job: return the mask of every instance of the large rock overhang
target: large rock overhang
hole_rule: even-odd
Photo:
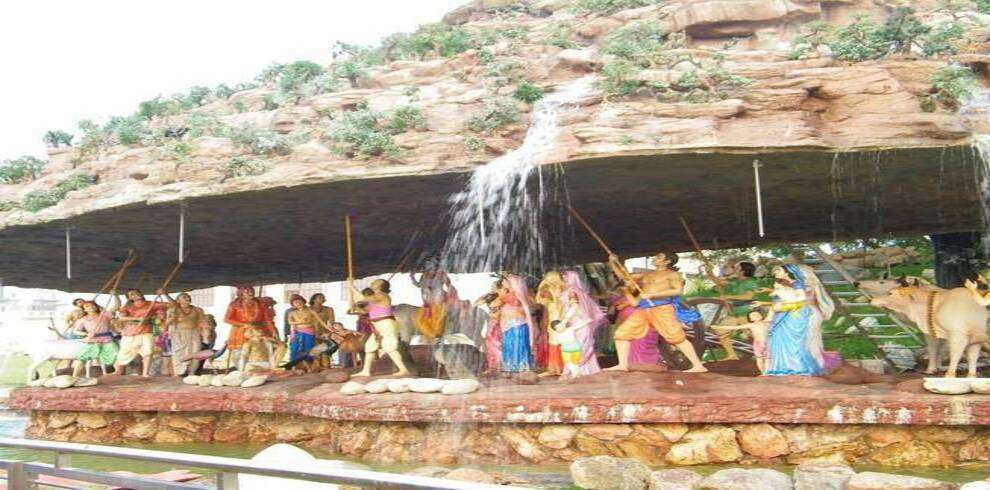
[[[914,235],[981,229],[983,225],[980,185],[984,167],[968,146],[858,151],[795,150],[739,151],[626,155],[586,159],[553,166],[555,174],[563,174],[570,200],[620,256],[641,256],[661,248],[683,251],[692,248],[679,219],[687,220],[703,248],[724,248],[784,242],[839,240],[860,237]],[[345,276],[343,215],[353,215],[357,275],[386,273],[394,270],[411,243],[420,250],[436,249],[443,235],[448,196],[462,188],[468,174],[461,172],[342,181],[186,199],[185,248],[191,255],[171,290],[192,289],[222,284],[294,283],[339,280]],[[132,284],[143,276],[145,289],[153,289],[175,262],[178,248],[179,203],[141,203],[87,213],[63,220],[0,229],[0,277],[6,285],[94,292],[115,270],[129,248],[142,256],[124,283]],[[581,229],[571,229],[563,233],[562,263],[600,261],[604,253]],[[760,161],[765,237],[758,236],[753,160]],[[65,227],[71,227],[73,279],[65,278]]]

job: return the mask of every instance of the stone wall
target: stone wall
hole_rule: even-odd
[[[380,463],[497,464],[566,463],[585,456],[604,455],[634,458],[651,465],[692,465],[725,463],[798,464],[814,460],[890,466],[949,467],[968,462],[990,461],[990,428],[959,426],[836,425],[819,424],[443,424],[384,422],[344,422],[301,416],[246,413],[90,412],[32,411],[27,436],[62,441],[110,444],[141,442],[170,443],[202,442],[259,443],[287,442]]]

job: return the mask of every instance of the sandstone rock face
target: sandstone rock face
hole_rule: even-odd
[[[704,478],[699,474],[690,470],[678,469],[656,471],[651,473],[649,481],[649,490],[694,490],[701,482]]]
[[[616,55],[606,54],[609,35],[638,22],[654,22],[666,32],[684,37],[683,46],[668,51],[682,62],[652,66],[637,75],[639,81],[668,85],[696,69],[694,64],[724,56],[725,71],[753,80],[743,88],[703,100],[662,100],[648,94],[606,97],[598,88],[561,117],[558,147],[546,163],[567,163],[590,160],[612,163],[633,156],[652,162],[664,172],[681,157],[706,153],[712,170],[739,154],[779,155],[787,151],[840,153],[910,148],[927,165],[922,149],[968,146],[971,137],[960,116],[942,107],[926,113],[918,97],[931,93],[931,76],[953,59],[888,59],[858,63],[841,62],[822,54],[789,60],[794,41],[811,21],[824,20],[832,28],[842,27],[861,13],[875,15],[879,22],[889,9],[875,2],[799,0],[668,0],[661,4],[604,14],[575,11],[569,0],[473,0],[444,16],[444,22],[472,31],[523,31],[511,42],[503,40],[447,58],[430,52],[422,59],[394,59],[368,69],[353,86],[342,78],[336,92],[303,95],[274,109],[271,99],[279,94],[275,82],[240,91],[189,112],[154,122],[155,129],[182,128],[209,117],[262,139],[285,138],[287,151],[256,155],[247,139],[224,132],[185,136],[189,155],[178,155],[165,145],[108,145],[84,152],[77,148],[52,150],[52,164],[38,181],[0,186],[0,200],[21,201],[30,191],[47,190],[76,172],[96,176],[97,185],[71,193],[61,203],[36,213],[16,208],[0,212],[0,239],[22,226],[40,226],[32,232],[52,231],[41,225],[127,206],[137,212],[182,201],[213,206],[237,193],[271,192],[280,199],[310,185],[366,184],[383,176],[413,180],[468,171],[521,144],[533,104],[518,104],[519,120],[489,133],[473,131],[468,123],[496,98],[511,95],[517,86],[516,75],[493,73],[515,63],[521,77],[550,93],[587,74],[599,77]],[[393,155],[359,158],[340,151],[332,137],[332,121],[365,105],[373,111],[389,111],[411,105],[425,116],[425,126],[394,136],[394,145],[403,150]],[[58,274],[46,275],[53,258],[19,251],[32,260],[12,260],[23,268],[3,272],[6,283],[62,286]],[[988,61],[981,44],[986,38],[985,28],[972,28],[973,43],[955,59],[984,71]],[[231,179],[224,174],[234,159],[261,160],[270,170]],[[193,288],[232,280],[189,270],[179,278]],[[443,211],[446,200],[440,198],[408,224],[414,229]],[[547,45],[547,35],[565,23],[569,34],[563,47]],[[686,188],[704,185],[704,179],[682,177]],[[811,234],[818,222],[798,228],[796,235]],[[17,242],[31,241],[41,235],[14,235]],[[936,226],[911,220],[910,224],[925,231]],[[449,191],[431,183],[423,187],[445,195]],[[79,288],[93,288],[94,284],[80,277]],[[923,11],[925,20],[946,14]],[[943,224],[955,231],[968,222]],[[368,252],[369,256],[390,255],[383,249]],[[108,236],[98,249],[119,240]],[[800,185],[817,185],[810,177]],[[287,266],[282,280],[293,274]],[[962,18],[979,17],[968,11]]]
[[[495,484],[496,482],[495,478],[490,474],[480,470],[471,468],[458,468],[447,473],[443,476],[446,479],[469,482],[476,483],[491,484]]]
[[[795,490],[845,490],[849,481],[855,473],[853,469],[844,464],[812,462],[799,465],[793,472]]]
[[[759,458],[771,458],[788,454],[789,453],[787,441],[779,430],[768,424],[744,425],[738,432],[738,440],[741,447],[745,452]]]
[[[631,460],[606,456],[597,456],[575,460],[570,467],[571,477],[575,485],[590,490],[629,490],[646,488],[651,474],[650,468],[641,463]]]
[[[850,480],[847,488],[850,490],[948,490],[953,486],[932,479],[870,472],[863,472],[855,475]]]
[[[681,441],[673,445],[666,456],[666,461],[671,464],[680,465],[687,465],[732,462],[738,460],[743,456],[735,436],[735,432],[725,427],[710,426],[688,432]]]
[[[583,424],[386,422],[349,421],[276,413],[219,412],[99,412],[33,411],[25,435],[40,439],[111,444],[146,441],[169,442],[217,442],[271,444],[284,441],[382,464],[426,463],[452,466],[508,464],[559,464],[580,462],[576,467],[629,472],[635,476],[622,484],[641,489],[648,484],[650,466],[769,462],[802,461],[793,474],[796,488],[840,488],[854,473],[845,463],[896,466],[939,464],[950,468],[967,461],[987,460],[988,429],[977,429],[961,443],[944,443],[922,440],[917,434],[932,435],[926,426],[907,426],[911,440],[876,447],[866,441],[870,427],[849,426],[848,434],[833,434],[832,438],[821,436],[821,443],[795,438],[797,451],[766,458],[750,452],[747,443],[736,443],[757,434],[773,433],[761,424]],[[789,427],[785,425],[771,426],[782,434],[838,432],[846,426],[827,424]],[[671,489],[691,479],[691,472],[670,471],[661,475]],[[441,395],[411,394],[363,395],[370,399],[420,397],[444,399]],[[336,391],[336,385],[319,388]]]
[[[703,479],[697,488],[705,490],[719,490],[723,489],[744,490],[789,490],[794,487],[790,477],[779,471],[767,469],[727,469],[716,472]]]

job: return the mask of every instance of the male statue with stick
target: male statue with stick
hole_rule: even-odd
[[[697,321],[697,311],[682,309],[680,295],[683,291],[684,281],[676,269],[677,255],[669,252],[657,252],[652,258],[652,264],[656,269],[643,273],[629,273],[618,256],[614,254],[588,224],[574,209],[570,208],[572,215],[583,226],[608,254],[608,262],[614,273],[623,284],[621,291],[636,309],[615,329],[614,336],[619,364],[606,370],[629,371],[629,355],[632,341],[643,338],[651,326],[668,342],[682,352],[692,365],[686,372],[707,372],[693,346],[686,338],[684,321]]]

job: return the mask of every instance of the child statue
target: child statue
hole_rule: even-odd
[[[295,293],[290,299],[291,309],[286,312],[286,321],[289,325],[290,362],[303,362],[307,371],[312,370],[314,366],[312,365],[313,359],[309,352],[316,344],[317,327],[321,323],[315,312],[308,308],[305,298]]]
[[[564,282],[560,273],[556,271],[551,271],[546,273],[538,287],[535,302],[543,306],[543,314],[542,319],[546,324],[548,335],[547,339],[548,347],[547,363],[546,370],[539,376],[558,376],[562,374],[564,366],[564,362],[562,358],[562,348],[557,338],[557,330],[554,326],[562,319],[566,299],[561,296],[564,290]]]
[[[769,319],[765,318],[762,312],[757,309],[752,309],[747,316],[747,323],[728,325],[712,325],[711,328],[717,332],[729,332],[735,330],[749,330],[751,334],[753,352],[756,364],[761,374],[766,372],[768,362],[767,345],[767,340],[770,323]]]

